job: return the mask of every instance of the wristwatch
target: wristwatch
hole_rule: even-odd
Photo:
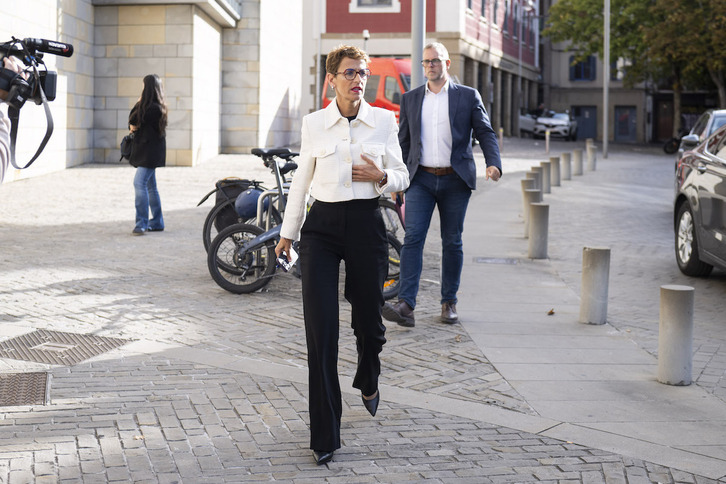
[[[382,178],[378,181],[378,185],[382,187],[383,186],[387,183],[387,174],[384,170],[384,174]]]

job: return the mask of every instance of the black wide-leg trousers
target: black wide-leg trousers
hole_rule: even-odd
[[[338,293],[340,261],[345,262],[345,298],[351,305],[351,320],[358,351],[358,363],[353,385],[365,395],[371,395],[377,390],[380,371],[379,355],[385,342],[385,327],[382,322],[381,309],[383,303],[382,288],[387,272],[388,252],[385,228],[377,199],[329,203],[317,201],[312,205],[301,231],[300,254],[304,316],[307,342],[310,392],[309,401],[311,439],[310,449],[330,451],[340,448],[340,427],[342,410],[341,393],[337,370],[339,331],[339,314]]]

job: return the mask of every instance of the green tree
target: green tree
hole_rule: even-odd
[[[722,53],[726,32],[726,0],[611,0],[611,29],[610,62],[620,58],[627,60],[624,81],[626,85],[649,80],[669,79],[674,93],[674,137],[680,129],[681,97],[685,81],[696,85],[703,84],[703,73],[706,69],[719,91],[719,103],[726,108],[726,85],[723,80],[726,67]],[[604,58],[603,31],[603,0],[559,0],[550,8],[547,29],[542,33],[551,37],[552,41],[566,43],[577,55],[577,61],[594,54]]]

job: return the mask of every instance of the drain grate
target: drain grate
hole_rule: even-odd
[[[518,259],[508,258],[504,258],[482,257],[478,257],[474,258],[474,263],[487,264],[494,264],[515,265],[518,263]]]
[[[101,354],[126,344],[128,340],[84,334],[79,334],[45,330],[37,330],[30,333],[0,342],[0,358],[5,358],[49,364],[64,365],[72,365]]]
[[[46,402],[48,375],[44,372],[34,372],[30,373],[22,373],[0,374],[0,406],[44,405]]]

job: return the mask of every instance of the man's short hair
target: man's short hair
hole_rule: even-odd
[[[366,64],[370,63],[370,59],[366,52],[357,47],[348,45],[340,45],[328,53],[326,64],[326,72],[335,75],[338,71],[340,64],[344,58],[351,58],[357,60],[364,60]]]
[[[449,54],[447,49],[442,43],[438,42],[431,42],[424,47],[424,50],[433,49],[437,51],[442,58],[442,60],[449,60]]]

